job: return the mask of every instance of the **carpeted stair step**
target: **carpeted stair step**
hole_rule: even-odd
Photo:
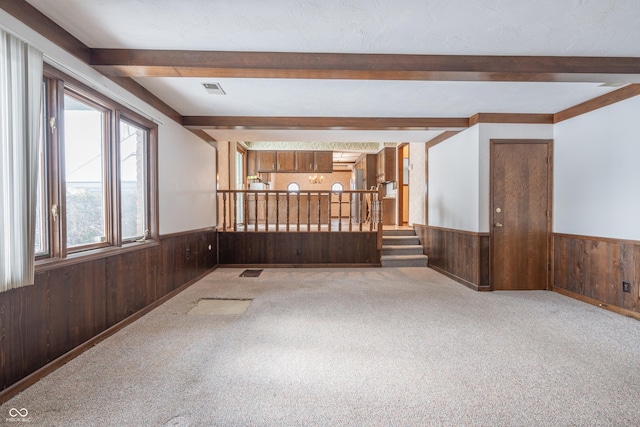
[[[383,235],[382,242],[383,246],[387,246],[410,245],[420,245],[419,239],[416,235],[408,236],[402,236],[404,235],[396,236],[387,236]]]
[[[381,255],[381,263],[382,267],[428,267],[428,257],[425,255]]]
[[[383,237],[386,236],[414,236],[416,232],[412,229],[383,229]]]
[[[386,246],[382,245],[382,255],[423,255],[423,247],[419,245],[390,245]]]

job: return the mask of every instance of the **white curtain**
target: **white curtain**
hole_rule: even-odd
[[[38,144],[42,96],[42,78],[43,66],[42,53],[6,32],[0,30],[0,292],[34,283],[34,256],[36,209],[36,197],[38,173]]]

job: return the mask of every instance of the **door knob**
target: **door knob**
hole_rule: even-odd
[[[493,226],[498,227],[503,227],[503,225],[501,223],[497,222],[493,224],[495,225]]]

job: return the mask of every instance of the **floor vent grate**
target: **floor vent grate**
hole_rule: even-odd
[[[263,270],[261,269],[247,269],[242,272],[239,277],[259,277]]]

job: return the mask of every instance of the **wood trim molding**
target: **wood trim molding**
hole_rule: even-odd
[[[640,84],[632,84],[616,90],[559,112],[554,115],[554,123],[558,123],[578,116],[607,106],[636,96],[640,95]]]
[[[459,283],[460,283],[469,288],[476,291],[487,291],[485,292],[491,291],[491,287],[487,285],[478,285],[449,272],[438,267],[433,266],[429,265],[429,269],[430,268],[454,280]]]
[[[553,291],[568,297],[573,298],[592,305],[597,306],[612,312],[636,319],[636,320],[640,320],[640,313],[635,312],[631,310],[625,309],[614,305],[610,305],[596,299],[559,288],[554,288]]]
[[[432,139],[426,143],[426,149],[428,152],[428,149],[454,136],[460,132],[461,131],[445,131],[436,137]]]
[[[554,124],[554,114],[533,114],[511,113],[478,113],[469,118],[469,127],[481,123],[520,124]]]
[[[12,385],[1,391],[0,392],[0,404],[2,404],[56,370],[62,366],[104,340],[131,324],[178,294],[217,269],[217,266],[201,274],[188,282],[163,296],[147,306],[88,340],[82,344],[61,356]]]
[[[245,129],[303,129],[314,130],[331,128],[335,129],[356,130],[379,130],[392,129],[415,130],[427,130],[435,128],[468,128],[468,118],[404,118],[382,117],[378,118],[372,117],[275,117],[253,116],[184,116],[182,122],[183,126],[192,129],[234,129],[238,128]]]
[[[392,80],[486,81],[561,81],[594,82],[608,81],[604,76],[617,73],[617,79],[629,82],[640,82],[640,58],[628,57],[591,57],[434,55],[326,53],[159,50],[113,49],[91,49],[91,64],[106,75],[134,77],[211,77],[266,78],[343,79]]]
[[[574,239],[595,241],[629,245],[640,246],[640,241],[636,240],[621,239],[613,238],[579,235],[559,233],[553,233],[553,237],[562,238]]]

